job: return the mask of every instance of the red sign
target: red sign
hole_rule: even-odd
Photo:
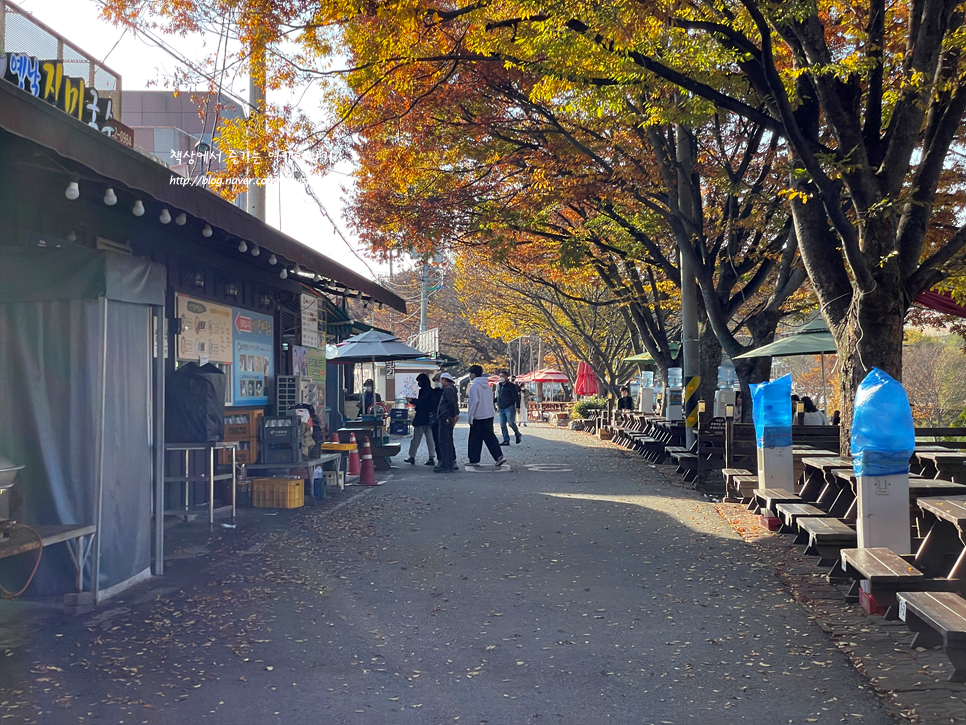
[[[239,314],[236,316],[235,323],[236,328],[240,332],[252,332],[252,321],[250,317],[246,317]]]

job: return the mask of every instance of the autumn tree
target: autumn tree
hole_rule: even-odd
[[[966,106],[966,89],[962,89],[961,42],[962,7],[950,0],[921,0],[908,5],[869,0],[843,5],[826,0],[789,6],[754,0],[708,4],[654,2],[644,7],[566,2],[539,8],[513,0],[446,6],[420,0],[377,6],[249,0],[264,11],[258,17],[273,33],[298,40],[287,60],[303,74],[326,74],[334,40],[352,61],[340,99],[338,122],[350,117],[363,101],[383,106],[402,119],[427,96],[469,67],[486,66],[526,72],[539,79],[543,97],[565,107],[574,104],[571,84],[618,93],[651,88],[655,77],[680,89],[680,104],[710,107],[758,125],[781,139],[787,157],[785,198],[798,245],[820,308],[835,335],[842,360],[846,451],[854,389],[873,365],[901,378],[902,324],[911,301],[962,264],[966,235],[956,216],[962,168],[951,151],[958,139]],[[181,28],[199,20],[228,0],[160,0],[150,11],[176,19]],[[143,4],[112,0],[115,16],[128,17]]]

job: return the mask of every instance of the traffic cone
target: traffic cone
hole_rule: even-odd
[[[334,432],[333,432],[330,437],[330,442],[333,443],[339,443],[341,442],[338,434]]]
[[[354,433],[350,433],[350,442],[354,447],[349,454],[348,459],[348,475],[360,475],[360,458],[356,439]]]
[[[370,442],[368,437],[364,437],[364,442],[362,447],[361,468],[359,476],[359,485],[366,486],[374,486],[378,485],[375,479],[374,467],[371,452]]]

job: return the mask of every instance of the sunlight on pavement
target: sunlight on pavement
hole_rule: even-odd
[[[539,495],[563,499],[594,501],[606,503],[622,503],[637,506],[655,511],[672,518],[692,529],[707,533],[705,529],[695,522],[694,514],[700,501],[669,501],[668,497],[647,495],[600,495],[581,493],[564,493],[542,492]]]

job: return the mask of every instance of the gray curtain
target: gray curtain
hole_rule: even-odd
[[[151,563],[151,508],[153,467],[151,429],[152,364],[151,307],[108,300],[107,305],[107,338],[104,455],[101,502],[99,588],[103,590],[125,581],[149,568]]]
[[[102,325],[97,299],[85,300],[62,300],[0,304],[0,453],[24,467],[17,479],[24,503],[13,518],[21,522],[43,524],[94,524],[97,471],[96,433],[99,421]],[[61,545],[46,553],[31,593],[48,593],[52,590],[68,590],[74,570]]]

